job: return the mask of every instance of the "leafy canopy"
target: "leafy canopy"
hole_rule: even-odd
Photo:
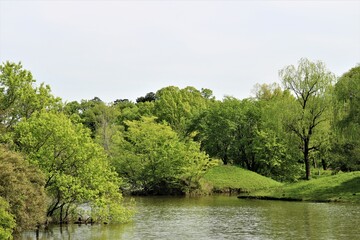
[[[97,219],[106,218],[106,221],[125,219],[126,211],[122,205],[122,197],[118,189],[121,183],[121,181],[111,167],[102,148],[91,139],[89,130],[79,123],[74,123],[65,115],[61,113],[55,113],[42,111],[39,114],[21,122],[16,126],[15,131],[19,148],[22,152],[26,153],[30,162],[38,167],[44,172],[46,179],[45,187],[48,193],[52,198],[52,202],[49,207],[47,215],[53,217],[57,214],[60,214],[59,221],[65,220],[73,209],[79,204],[88,203],[92,204],[94,209],[99,209],[95,212],[104,214],[106,215],[96,214]],[[121,210],[115,211],[121,216],[111,216],[110,206],[119,208]]]
[[[121,135],[120,133],[114,141],[117,143],[114,147],[113,161],[119,174],[128,180],[132,188],[148,194],[170,194],[190,191],[195,186],[197,187],[198,182],[209,164],[209,160],[206,154],[199,151],[199,145],[191,140],[187,141],[181,140],[176,132],[166,123],[156,123],[154,117],[144,117],[137,121],[125,121],[129,129]]]
[[[18,154],[9,151],[1,147],[0,150],[0,194],[9,204],[10,213],[15,216],[16,224],[16,231],[20,231],[26,229],[33,228],[38,224],[44,222],[46,213],[46,204],[47,200],[44,188],[45,181],[42,173],[36,167],[32,166]]]

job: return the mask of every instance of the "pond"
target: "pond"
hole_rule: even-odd
[[[93,239],[99,240],[112,239],[231,239],[313,239],[359,239],[360,213],[360,204],[292,202],[252,200],[241,200],[233,196],[210,196],[208,197],[191,198],[185,197],[136,197],[137,212],[132,223],[120,225],[115,224],[101,225],[68,225],[64,227],[54,226],[48,231],[40,232],[38,236],[33,232],[25,232],[20,239],[70,240]]]

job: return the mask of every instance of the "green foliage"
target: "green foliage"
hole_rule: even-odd
[[[151,102],[156,100],[156,94],[152,92],[147,93],[144,97],[140,97],[136,99],[137,104],[138,103],[143,102]]]
[[[91,136],[94,138],[98,129],[103,122],[103,118],[105,117],[105,113],[108,109],[105,103],[100,100],[100,99],[96,97],[91,100],[83,100],[79,103],[75,101],[68,103],[64,106],[64,113],[70,116],[73,115],[77,115],[80,117],[82,124],[91,130]]]
[[[254,141],[254,150],[257,161],[259,166],[257,172],[263,175],[279,181],[294,181],[300,177],[301,167],[291,153],[291,150],[288,145],[277,136],[275,132],[267,128],[266,131],[261,130],[257,132],[257,135]]]
[[[49,86],[42,84],[38,87],[34,86],[35,81],[32,76],[31,72],[23,69],[21,63],[18,64],[7,62],[0,65],[0,123],[2,128],[8,130],[23,118],[28,118],[36,111],[46,108],[55,108],[59,107],[60,99],[52,96],[50,92],[51,91]]]
[[[259,107],[257,103],[250,99],[244,99],[236,106],[239,108],[230,110],[230,114],[233,111],[238,111],[234,114],[236,117],[233,122],[235,127],[234,144],[230,150],[230,152],[235,164],[238,164],[250,170],[257,172],[259,169],[259,163],[254,147],[254,142],[258,134],[258,132],[261,126],[261,113]],[[224,101],[225,105],[227,103],[226,98]]]
[[[205,174],[204,179],[212,185],[214,189],[227,191],[225,190],[230,189],[240,189],[243,191],[252,191],[265,188],[269,188],[281,186],[281,183],[275,181],[269,178],[265,177],[253,172],[239,167],[226,165],[221,165],[213,167]]]
[[[253,141],[256,136],[260,121],[260,112],[255,102],[249,99],[241,100],[227,96],[222,102],[218,101],[210,105],[208,109],[201,114],[193,123],[191,130],[195,132],[196,136],[196,139],[200,141],[204,150],[212,157],[221,159],[226,164],[231,163],[238,164],[249,169],[256,171],[258,166],[254,154]]]
[[[286,94],[277,83],[274,83],[270,84],[257,84],[254,86],[253,93],[255,94],[255,98],[258,100],[263,101],[269,101],[280,98]]]
[[[9,205],[1,196],[0,199],[0,239],[2,239],[7,240],[12,239],[12,233],[16,225],[14,217],[9,211]]]
[[[287,116],[286,121],[287,129],[297,137],[303,155],[303,159],[305,166],[307,180],[310,176],[310,161],[309,157],[311,152],[319,149],[323,142],[317,142],[313,141],[316,134],[319,128],[324,122],[329,121],[327,111],[330,111],[330,106],[329,91],[335,78],[333,74],[328,71],[323,62],[312,62],[306,59],[301,59],[299,62],[298,67],[291,65],[286,67],[278,72],[281,78],[284,86],[294,94],[297,104],[292,104],[292,113]],[[328,134],[329,129],[322,128],[323,132],[320,134]]]
[[[334,159],[331,164],[331,167],[340,169],[343,171],[356,170],[360,170],[360,139],[359,141],[360,128],[360,66],[353,68],[341,76],[335,86],[334,117],[334,122],[332,126],[333,134],[332,142],[331,157]]]
[[[187,87],[183,89],[179,89],[178,87],[171,86],[164,88],[160,89],[156,94],[156,99],[154,108],[154,112],[160,121],[164,120],[169,123],[172,128],[179,134],[182,136],[186,135],[186,131],[192,120],[195,117],[204,109],[206,109],[209,99],[211,92],[204,90],[206,91],[201,92],[193,87]]]
[[[202,149],[206,151],[211,157],[215,158],[219,158],[226,164],[231,161],[230,156],[230,152],[229,150],[234,138],[236,115],[234,117],[233,114],[237,112],[235,111],[230,112],[228,108],[220,101],[215,101],[217,102],[212,103],[210,107],[194,120],[190,130],[195,132],[196,136],[195,139],[201,142]],[[233,101],[229,101],[226,103],[230,103]]]
[[[154,101],[148,101],[144,102],[140,102],[136,104],[129,102],[122,102],[114,104],[113,107],[117,109],[119,113],[117,120],[117,124],[126,127],[125,121],[140,120],[142,116],[153,116],[154,108]]]
[[[32,166],[19,155],[11,152],[0,147],[0,195],[10,204],[10,212],[15,218],[17,226],[15,230],[20,231],[24,229],[35,228],[37,224],[44,222],[44,216],[45,218],[47,200],[44,189],[44,185],[45,183],[43,174],[39,170]]]
[[[39,167],[44,173],[46,177],[46,182],[45,187],[52,199],[47,215],[53,217],[57,216],[57,221],[63,221],[68,219],[71,212],[78,204],[89,203],[99,208],[107,208],[111,205],[121,207],[122,197],[118,190],[120,184],[120,180],[110,166],[103,150],[100,146],[94,143],[90,136],[89,131],[80,124],[75,124],[65,115],[60,113],[42,112],[39,114],[21,122],[15,128],[15,134],[19,149],[27,155],[31,163]],[[125,209],[122,209],[123,215],[126,215]],[[112,217],[106,221],[118,218]]]
[[[360,130],[360,65],[351,69],[347,72],[342,75],[339,79],[335,86],[335,95],[337,100],[341,103],[338,107],[340,107],[338,114],[339,119],[339,125],[342,127],[350,127],[352,131],[356,130],[357,134]],[[349,136],[355,136],[357,135],[351,134],[348,132]]]
[[[113,161],[119,174],[128,180],[132,187],[132,189],[136,189],[141,192],[149,194],[172,194],[191,191],[194,186],[197,187],[198,182],[209,164],[209,159],[205,154],[199,151],[199,146],[194,142],[180,140],[176,132],[173,131],[170,126],[164,123],[156,123],[154,118],[144,117],[139,121],[126,121],[128,128],[124,135],[119,134],[114,141],[115,143],[113,151]]]
[[[283,90],[276,84],[266,85],[268,84],[265,84],[257,86],[256,98],[261,112],[261,126],[257,133],[254,144],[256,155],[260,162],[259,173],[280,181],[293,181],[299,178],[302,173],[302,165],[299,164],[299,159],[301,159],[301,155],[299,153],[299,145],[295,136],[288,132],[286,128],[287,123],[286,119],[292,115],[292,106],[295,102],[295,100],[288,90]]]
[[[235,140],[237,123],[241,115],[240,111],[241,111],[240,101],[234,98],[227,97],[223,102],[217,101],[211,104],[209,108],[205,111],[195,120],[191,129],[193,131],[197,134],[196,139],[200,141],[203,149],[212,157],[221,159],[226,164],[233,161],[230,151]]]
[[[287,102],[288,99],[293,100],[287,92],[280,89],[276,89],[272,97],[272,90],[267,91],[267,86],[262,86],[263,91],[267,94],[266,99],[264,96],[260,98],[261,93],[258,94],[259,100],[249,99],[239,100],[231,97],[227,97],[222,101],[213,102],[193,123],[191,130],[196,133],[196,139],[200,141],[204,150],[212,157],[221,159],[225,164],[232,163],[272,178],[283,181],[291,181],[297,178],[300,172],[296,156],[294,153],[294,144],[291,144],[288,137],[284,132],[282,120],[283,110],[278,104]]]

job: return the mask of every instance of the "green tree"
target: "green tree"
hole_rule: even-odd
[[[0,122],[2,129],[7,131],[23,118],[28,118],[35,112],[45,108],[60,108],[60,99],[51,95],[51,91],[49,86],[42,84],[38,87],[33,86],[36,82],[32,75],[29,71],[23,69],[21,63],[18,64],[7,62],[0,65]]]
[[[341,118],[337,120],[339,120],[339,124],[345,127],[353,124],[360,126],[360,65],[351,69],[347,72],[342,75],[339,79],[335,86],[335,93],[337,100],[341,102],[341,109],[338,109],[339,111],[342,110],[342,112],[339,112]],[[355,134],[356,138],[358,136]]]
[[[204,111],[193,123],[193,127],[189,128],[197,134],[196,139],[200,141],[203,149],[212,157],[219,158],[223,161],[224,164],[232,163],[240,165],[250,170],[257,171],[258,165],[255,156],[253,141],[256,136],[261,119],[259,108],[255,102],[249,99],[239,100],[232,97],[226,97],[222,102],[218,101],[209,106],[208,110]]]
[[[0,239],[2,239],[7,240],[12,239],[12,234],[16,224],[15,221],[14,217],[9,211],[9,205],[7,201],[5,201],[0,195]]]
[[[179,89],[178,87],[170,86],[165,88],[160,89],[156,94],[156,99],[154,109],[154,114],[158,117],[160,121],[164,120],[168,122],[173,129],[182,136],[186,134],[186,130],[191,123],[193,118],[200,114],[207,107],[211,92],[203,90],[202,92],[198,90],[193,87],[187,87],[183,89]]]
[[[333,134],[332,153],[335,160],[332,164],[334,168],[339,168],[344,171],[355,170],[360,170],[360,142],[359,138],[360,130],[360,65],[351,69],[340,77],[335,86],[334,117],[334,121],[332,126]]]
[[[119,128],[116,124],[119,117],[120,113],[116,108],[112,106],[108,106],[104,104],[99,104],[94,107],[93,111],[96,112],[96,127],[95,138],[97,142],[101,144],[107,153],[109,153],[110,149],[112,135],[113,136]]]
[[[124,102],[118,102],[113,105],[113,107],[117,109],[120,112],[117,119],[117,124],[126,127],[125,121],[140,120],[142,116],[147,116],[149,117],[154,115],[154,101],[149,101],[134,103],[126,101]]]
[[[131,184],[131,188],[147,194],[174,194],[191,191],[198,186],[198,182],[204,173],[209,163],[208,157],[199,150],[199,145],[190,140],[188,141],[181,140],[171,127],[164,123],[156,123],[154,117],[144,117],[137,121],[126,121],[128,128],[124,135],[118,135],[114,141],[118,144],[114,146],[113,162],[119,174],[125,178]]]
[[[231,109],[226,107],[224,103],[220,101],[216,101],[210,105],[208,109],[202,112],[197,118],[193,120],[192,125],[187,129],[191,132],[196,135],[195,139],[200,142],[203,150],[207,152],[211,156],[209,157],[218,158],[222,160],[225,165],[232,161],[230,154],[230,149],[234,141],[235,129],[236,115],[232,115],[238,111],[230,111]],[[224,102],[231,103],[238,100],[226,98],[229,100],[224,100]]]
[[[279,84],[275,83],[271,83],[273,84],[256,84],[254,87],[253,92],[255,95],[255,99],[257,99],[259,101],[263,101],[268,102],[272,100],[280,97],[284,95],[284,93]]]
[[[82,124],[91,130],[91,137],[94,138],[98,130],[101,121],[103,108],[106,108],[106,104],[100,99],[97,97],[92,98],[94,99],[88,100],[82,100],[80,104],[78,105],[75,103],[71,103],[70,108],[73,109],[74,113],[78,114],[81,118]],[[75,108],[77,107],[78,109]]]
[[[156,100],[156,94],[152,92],[147,93],[144,97],[140,97],[136,99],[137,104],[138,103],[143,102],[151,102]]]
[[[44,189],[45,181],[42,172],[33,166],[32,166],[18,154],[9,151],[1,147],[0,150],[0,196],[4,198],[9,203],[10,209],[10,213],[15,217],[16,223],[16,231],[19,232],[24,229],[35,228],[37,224],[43,223],[46,215],[46,206],[47,198]],[[9,225],[12,222],[8,222]]]
[[[43,111],[37,115],[18,123],[15,129],[15,141],[18,145],[18,149],[25,153],[31,163],[39,167],[45,173],[45,187],[52,200],[48,207],[47,214],[49,217],[53,217],[54,221],[65,221],[71,218],[71,214],[79,204],[87,203],[92,206],[93,215],[97,220],[112,221],[121,219],[125,220],[128,213],[122,204],[122,196],[118,189],[121,183],[115,172],[112,169],[107,159],[103,149],[91,139],[89,130],[83,127],[82,123],[74,123],[65,115],[61,113],[53,113]],[[114,210],[111,212],[121,214],[118,216],[111,215],[110,207]]]
[[[301,59],[298,64],[298,68],[292,65],[286,67],[279,71],[279,74],[286,89],[289,89],[294,95],[297,103],[290,106],[293,112],[286,121],[287,121],[287,129],[297,136],[303,156],[303,161],[305,165],[306,179],[310,179],[310,153],[319,149],[321,143],[314,143],[313,138],[321,124],[328,120],[326,117],[326,113],[329,109],[330,103],[328,93],[329,88],[331,87],[334,80],[334,75],[326,69],[324,63],[320,62],[312,62],[306,59]]]
[[[261,126],[261,114],[259,106],[256,102],[251,99],[244,99],[240,101],[240,110],[238,114],[239,118],[237,119],[235,133],[235,139],[233,148],[231,150],[232,155],[235,163],[240,165],[248,169],[253,171],[258,172],[260,167],[260,162],[258,161],[254,147],[254,142],[257,136]]]
[[[260,166],[258,172],[264,175],[280,181],[293,181],[299,178],[302,173],[302,167],[298,162],[302,158],[298,150],[298,143],[296,138],[286,130],[288,115],[291,115],[291,104],[295,102],[295,99],[288,90],[282,90],[279,84],[274,83],[272,84],[268,84],[256,85],[254,91],[261,113],[261,125],[257,133],[254,144],[257,158]]]

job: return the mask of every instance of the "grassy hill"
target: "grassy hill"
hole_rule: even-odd
[[[250,192],[255,190],[272,188],[281,186],[282,184],[276,181],[266,177],[260,175],[254,172],[243,169],[239,167],[227,165],[220,165],[212,168],[205,174],[204,178],[206,183],[211,186],[213,192],[232,192],[236,193],[243,192]]]
[[[307,201],[333,201],[360,202],[360,171],[355,172],[345,173],[340,173],[336,175],[326,176],[321,178],[315,179],[308,181],[303,181],[291,184],[287,184],[276,188],[264,190],[257,191],[250,194],[252,196],[280,198],[286,198],[302,200]]]

